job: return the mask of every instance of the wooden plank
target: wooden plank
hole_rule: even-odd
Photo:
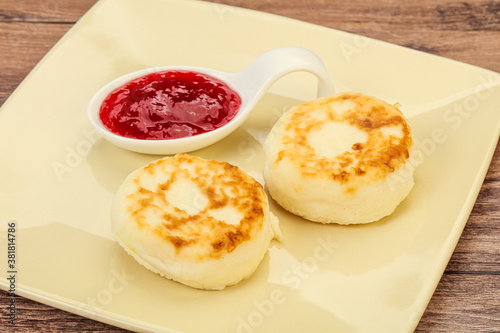
[[[500,289],[500,275],[477,275],[455,274],[448,274],[443,276],[435,293],[427,309],[415,332],[452,332],[456,333],[461,332],[465,333],[476,332],[500,332],[500,300],[498,292]],[[477,292],[471,294],[470,290],[476,290]]]
[[[374,38],[472,64],[500,72],[500,1],[482,0],[455,1],[445,0],[402,1],[398,0],[349,1],[329,0],[257,0],[253,1],[233,0],[214,0],[218,2],[253,9],[289,17]],[[500,208],[500,147],[498,147],[468,223],[433,297],[418,327],[416,332],[500,332],[499,314],[500,310]],[[97,0],[0,0],[0,105],[36,64],[72,25],[94,4]],[[17,296],[18,327],[7,326],[7,331],[24,332],[50,331],[55,332],[126,332],[119,329],[40,304]],[[0,292],[0,326],[4,326],[9,299],[4,292]]]

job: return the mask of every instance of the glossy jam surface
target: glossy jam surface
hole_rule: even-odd
[[[164,71],[150,74],[133,80],[112,92],[102,103],[99,116],[104,126],[114,133],[125,137],[148,140],[158,140],[179,138],[192,136],[214,130],[228,123],[236,114],[241,104],[241,97],[226,84],[220,80],[207,74],[189,71]]]

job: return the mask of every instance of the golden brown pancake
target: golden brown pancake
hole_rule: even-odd
[[[196,288],[209,289],[222,289],[250,276],[256,269],[267,250],[271,241],[279,232],[277,220],[269,211],[267,197],[261,185],[250,176],[237,167],[225,162],[204,159],[184,154],[155,161],[131,173],[118,190],[113,200],[112,213],[113,229],[121,245],[145,267],[166,277]]]
[[[411,156],[414,152],[412,133],[409,123],[400,111],[396,107],[378,99],[357,93],[344,93],[304,103],[293,108],[283,115],[274,126],[265,142],[266,164],[264,170],[266,185],[272,197],[287,210],[312,221],[327,223],[333,222],[343,224],[372,222],[392,213],[402,200],[407,196],[414,184],[413,175],[414,167],[411,163]]]

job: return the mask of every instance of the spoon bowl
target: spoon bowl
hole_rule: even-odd
[[[318,79],[318,98],[334,93],[333,81],[326,67],[320,58],[310,50],[299,47],[282,47],[266,52],[255,60],[241,72],[233,73],[227,73],[208,68],[192,66],[163,66],[139,70],[122,76],[110,82],[101,88],[93,97],[89,103],[87,111],[87,115],[92,126],[108,141],[122,148],[136,152],[148,154],[166,155],[192,151],[206,147],[222,139],[231,133],[244,123],[257,102],[269,87],[273,83],[281,77],[289,73],[297,71],[306,71],[315,75]],[[208,132],[186,137],[160,140],[147,140],[130,138],[115,134],[106,128],[101,121],[99,115],[101,105],[110,93],[134,79],[156,72],[163,71],[187,71],[207,74],[224,82],[241,96],[241,105],[236,115],[227,124]]]

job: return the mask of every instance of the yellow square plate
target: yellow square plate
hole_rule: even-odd
[[[63,37],[5,103],[0,113],[0,180],[1,227],[0,287],[9,289],[7,258],[7,223],[16,223],[16,260],[14,268],[17,294],[78,314],[132,330],[179,332],[413,332],[446,266],[471,211],[499,137],[500,111],[500,74],[355,35],[263,13],[197,1],[175,0],[101,0]],[[339,91],[359,91],[400,105],[412,125],[422,158],[416,173],[416,186],[394,214],[374,224],[358,226],[321,225],[304,221],[272,204],[271,210],[280,217],[284,243],[273,243],[259,269],[250,279],[220,292],[196,290],[162,278],[141,267],[117,245],[111,234],[109,212],[113,194],[128,173],[158,157],[125,151],[102,140],[92,129],[86,117],[87,102],[98,89],[113,78],[138,69],[163,65],[193,65],[210,67],[229,72],[241,70],[261,53],[280,46],[303,46],[316,52],[327,63]],[[238,130],[219,143],[192,154],[232,162],[262,181],[263,154],[260,143],[278,117],[291,106],[315,97],[316,77],[306,73],[293,73],[279,80],[257,105],[250,119]]]

